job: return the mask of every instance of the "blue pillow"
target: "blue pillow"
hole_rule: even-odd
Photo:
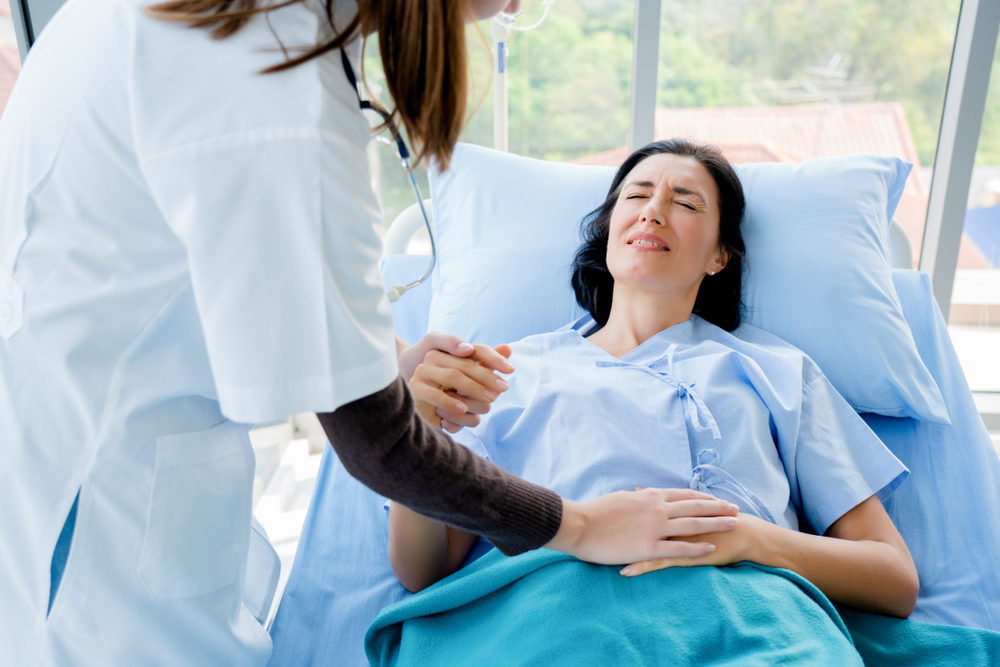
[[[888,224],[902,192],[911,165],[895,158],[862,155],[809,160],[802,163],[750,163],[737,167],[748,202],[743,227],[748,259],[743,290],[744,320],[782,337],[810,355],[856,411],[946,423],[949,417],[939,390],[918,354],[892,284],[888,250]],[[461,143],[453,155],[449,172],[429,171],[439,260],[434,273],[428,327],[494,345],[557,328],[582,313],[571,292],[569,267],[580,241],[580,220],[602,202],[616,169],[537,160]]]
[[[949,418],[939,389],[920,358],[893,285],[888,250],[888,224],[902,193],[911,165],[895,158],[858,155],[808,160],[798,165],[787,163],[750,163],[737,168],[748,199],[743,228],[748,260],[742,289],[746,320],[781,337],[807,352],[857,411],[896,417],[913,417],[946,424]]]
[[[439,258],[433,277],[433,291],[428,324],[429,329],[458,334],[475,341],[494,345],[557,328],[583,314],[569,286],[571,261],[580,243],[580,218],[601,204],[616,169],[537,160],[468,144],[459,144],[453,154],[454,166],[445,174],[429,169],[435,233]]]

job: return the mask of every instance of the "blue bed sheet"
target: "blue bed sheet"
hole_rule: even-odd
[[[395,578],[388,560],[387,523],[383,506],[384,500],[349,476],[329,446],[324,453],[314,494],[304,524],[295,560],[271,629],[274,646],[270,665],[297,667],[305,665],[367,665],[363,647],[363,638],[368,626],[382,607],[409,595]]]
[[[895,270],[894,283],[920,353],[944,395],[952,422],[949,426],[865,414],[866,421],[913,473],[885,504],[911,549],[921,578],[921,593],[913,619],[925,622],[972,626],[1000,631],[1000,460],[977,412],[926,275],[910,270]],[[392,574],[387,555],[387,530],[382,499],[351,478],[328,448],[323,461],[315,493],[306,518],[296,558],[272,628],[274,651],[270,665],[296,667],[306,664],[366,665],[363,643],[365,631],[382,608],[408,595]],[[427,302],[427,284],[414,290],[419,297],[404,306]],[[408,324],[405,337],[412,340],[423,332]],[[400,269],[389,263],[383,272]]]
[[[910,548],[920,576],[921,592],[913,619],[927,622],[979,627],[1000,631],[1000,460],[977,410],[939,310],[933,297],[929,276],[915,271],[898,269],[893,272],[894,283],[919,352],[941,390],[952,424],[944,425],[872,415],[862,415],[879,437],[911,470],[911,477],[884,504]]]

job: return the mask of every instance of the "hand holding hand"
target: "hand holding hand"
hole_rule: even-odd
[[[507,361],[511,353],[509,346],[501,345],[494,348],[481,344],[473,345],[462,343],[472,350],[461,349],[457,355],[439,348],[428,351],[414,369],[409,384],[418,411],[425,420],[453,433],[465,426],[476,426],[479,422],[478,415],[487,413],[493,400],[507,388],[507,383],[493,372],[511,373],[514,369]],[[444,334],[427,334],[443,338]]]
[[[396,337],[397,361],[400,375],[406,382],[410,381],[416,368],[431,350],[438,350],[459,357],[467,357],[475,353],[475,347],[457,336],[435,332],[429,332],[414,344],[410,345]]]
[[[563,521],[557,536],[545,546],[591,562],[609,564],[633,563],[660,558],[692,559],[710,554],[717,547],[703,537],[707,534],[718,535],[735,529],[738,524],[736,506],[708,494],[688,489],[643,489],[632,492],[616,492],[582,503],[564,501]]]

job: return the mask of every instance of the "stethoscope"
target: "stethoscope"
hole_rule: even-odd
[[[361,98],[356,76],[345,50],[340,49],[341,58],[346,76],[354,89],[361,109],[373,111],[382,118],[391,135],[391,141],[395,143],[399,158],[407,174],[425,224],[431,247],[431,261],[423,275],[413,282],[393,286],[386,294],[390,302],[395,302],[408,290],[420,285],[429,278],[436,263],[436,246],[429,219],[417,184],[410,163],[410,153],[397,128],[392,121],[389,113],[368,101]]]

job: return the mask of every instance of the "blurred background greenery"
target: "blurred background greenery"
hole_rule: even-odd
[[[902,106],[922,166],[932,166],[960,0],[662,0],[657,97],[658,108],[774,106],[810,103],[898,102]],[[555,0],[547,19],[535,30],[512,33],[508,45],[509,151],[548,159],[571,160],[625,145],[628,125],[634,3],[621,0]],[[470,93],[471,117],[462,140],[487,145],[493,144],[492,55],[488,23],[469,26],[469,46],[473,83]],[[414,200],[390,148],[377,143],[380,186],[388,220]],[[976,164],[1000,164],[1000,105],[991,96],[984,120]],[[366,50],[366,76],[374,94],[383,90],[374,37]],[[534,22],[543,12],[539,0],[523,0],[521,25]],[[1000,68],[994,68],[993,79],[1000,77]]]

